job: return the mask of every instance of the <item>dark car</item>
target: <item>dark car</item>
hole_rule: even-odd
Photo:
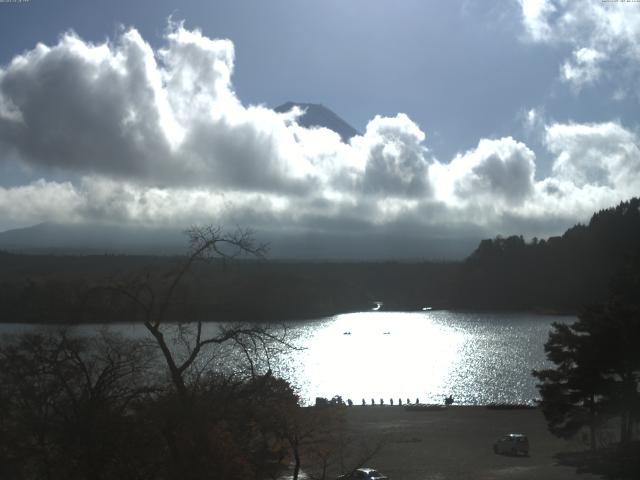
[[[347,474],[339,476],[337,480],[388,480],[388,477],[382,474],[374,469],[368,468],[359,468]]]
[[[507,434],[494,443],[493,449],[496,454],[503,454],[518,455],[522,454],[528,457],[529,453],[529,441],[526,435],[520,434]]]

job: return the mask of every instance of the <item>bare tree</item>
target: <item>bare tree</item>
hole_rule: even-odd
[[[94,337],[81,337],[62,332],[44,331],[20,335],[4,341],[0,353],[0,423],[3,433],[0,437],[0,478],[121,478],[125,475],[133,479],[132,472],[154,467],[138,460],[145,457],[140,451],[136,457],[131,452],[135,428],[130,413],[151,394],[156,392],[156,386],[151,382],[149,359],[142,345],[135,341],[104,333]]]
[[[203,379],[211,378],[218,368],[230,368],[229,364],[244,359],[248,367],[248,378],[256,378],[261,367],[260,360],[265,360],[264,369],[270,368],[269,359],[276,347],[293,348],[286,340],[287,330],[283,327],[276,329],[256,323],[217,324],[214,329],[204,323],[202,316],[189,317],[186,304],[180,302],[181,287],[200,263],[215,260],[226,262],[244,255],[259,259],[264,257],[268,247],[256,242],[250,230],[237,229],[230,234],[218,226],[193,227],[186,231],[189,242],[188,253],[173,270],[159,277],[150,272],[94,289],[111,293],[133,306],[136,319],[142,323],[161,352],[176,394],[177,405],[170,398],[165,411],[165,424],[162,431],[171,460],[171,476],[177,478],[204,478],[213,471],[211,467],[215,454],[233,443],[226,440],[211,440],[227,438],[224,423],[211,414],[211,396],[198,383]],[[213,365],[213,355],[225,349],[231,352],[231,357]],[[235,472],[242,470],[243,465],[239,465]],[[225,473],[230,479],[232,473]]]
[[[317,480],[326,480],[329,471],[350,473],[361,467],[375,457],[386,444],[386,439],[372,437],[364,439],[350,433],[345,416],[346,407],[342,406],[312,407],[301,407],[297,406],[277,415],[281,435],[287,440],[293,460],[293,468],[292,479],[297,480],[304,465],[308,477]]]
[[[206,347],[233,343],[245,356],[254,371],[253,355],[259,352],[267,352],[269,343],[286,344],[284,334],[286,329],[281,329],[277,334],[273,329],[257,324],[244,324],[222,325],[213,333],[205,333],[202,318],[168,318],[179,287],[199,262],[206,262],[214,259],[228,261],[244,255],[262,259],[267,252],[267,245],[256,243],[252,230],[238,229],[228,234],[223,228],[211,226],[194,226],[186,231],[189,244],[188,253],[175,269],[164,275],[159,281],[148,272],[130,279],[109,285],[92,289],[92,291],[107,290],[127,299],[141,316],[142,324],[153,337],[163,356],[172,382],[180,399],[186,402],[189,395],[186,378],[189,371]],[[169,326],[177,327],[177,334],[168,339],[167,328],[170,320],[176,322]],[[176,338],[185,355],[180,356],[172,347],[171,343]]]

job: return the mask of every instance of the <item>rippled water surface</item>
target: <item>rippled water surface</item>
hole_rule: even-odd
[[[495,402],[530,403],[538,396],[531,370],[547,365],[544,353],[544,345],[552,322],[572,322],[573,317],[557,317],[526,314],[479,314],[442,311],[414,312],[391,312],[377,311],[347,314],[296,323],[290,326],[291,338],[302,349],[288,352],[278,358],[273,370],[291,380],[306,403],[312,402],[316,396],[331,397],[338,394],[359,404],[364,400],[369,404],[373,398],[377,404],[382,397],[385,403],[419,399],[422,403],[440,403],[450,393],[458,404],[485,404]],[[147,335],[141,326],[119,325],[111,328],[128,336]],[[7,332],[24,329],[5,324],[0,327],[0,331]],[[88,332],[98,327],[86,326],[81,329]],[[215,328],[216,324],[209,324],[207,328]]]
[[[359,404],[362,400],[389,403],[392,397],[396,404],[400,398],[440,404],[446,395],[452,394],[458,404],[485,404],[493,402],[531,403],[538,396],[531,370],[547,365],[544,353],[544,346],[552,322],[572,322],[572,317],[555,317],[524,314],[479,314],[436,311],[431,312],[368,312],[340,315],[302,324],[298,326],[299,341],[306,349],[289,355],[288,363],[293,366],[291,378],[300,389],[302,396],[309,401],[318,396],[330,397],[338,394]]]

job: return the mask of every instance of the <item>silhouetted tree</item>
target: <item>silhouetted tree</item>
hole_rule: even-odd
[[[550,430],[554,435],[564,438],[572,438],[585,426],[590,429],[591,448],[595,449],[596,430],[601,419],[602,409],[602,402],[607,386],[599,356],[597,343],[591,331],[592,326],[583,320],[570,325],[554,323],[545,347],[548,359],[555,364],[555,368],[533,371],[533,375],[540,381],[538,388],[542,397],[540,405]]]
[[[173,271],[167,273],[160,279],[153,278],[148,272],[117,284],[104,286],[93,290],[108,290],[127,299],[135,308],[144,326],[152,335],[161,351],[178,396],[184,402],[188,402],[188,392],[185,377],[205,346],[236,342],[241,347],[250,342],[263,347],[266,339],[277,339],[267,329],[254,325],[235,325],[223,327],[207,336],[203,331],[203,321],[201,317],[189,318],[189,311],[179,312],[178,316],[169,318],[170,310],[186,306],[175,299],[179,287],[198,262],[214,259],[230,260],[242,255],[264,256],[267,247],[256,243],[250,230],[237,230],[230,234],[219,227],[206,226],[204,227],[193,227],[186,231],[189,241],[189,252]],[[185,353],[181,358],[172,348],[165,332],[177,324],[179,341],[184,348]],[[167,325],[172,320],[177,323]]]
[[[612,283],[611,295],[608,302],[583,309],[577,321],[571,325],[554,324],[545,347],[548,358],[555,364],[555,368],[532,372],[540,380],[539,389],[542,396],[541,406],[552,433],[565,438],[573,436],[584,426],[589,426],[591,433],[591,447],[595,449],[595,430],[600,423],[611,417],[620,417],[620,443],[628,443],[632,438],[634,424],[640,416],[640,397],[638,391],[640,379],[640,279],[640,257],[629,257],[628,262]]]
[[[143,478],[153,474],[158,467],[147,454],[156,448],[143,424],[138,423],[132,414],[158,387],[153,383],[148,356],[143,344],[104,333],[95,337],[75,337],[63,332],[52,334],[43,332],[23,335],[17,338],[4,340],[0,353],[0,426],[0,477],[34,479],[88,479]]]
[[[219,227],[193,227],[186,232],[189,239],[189,251],[174,270],[159,278],[147,272],[124,281],[103,286],[92,291],[99,293],[109,292],[117,297],[126,299],[134,308],[133,314],[151,334],[161,353],[174,389],[174,394],[169,394],[163,399],[161,412],[164,417],[163,434],[171,461],[171,478],[245,478],[252,470],[254,457],[246,451],[251,434],[222,420],[215,412],[239,412],[219,402],[220,395],[231,395],[227,385],[220,391],[219,379],[225,377],[221,364],[234,370],[243,362],[247,367],[247,375],[239,379],[241,384],[257,377],[261,368],[266,368],[276,346],[292,347],[286,342],[286,329],[275,330],[263,325],[251,323],[218,324],[206,329],[202,316],[193,313],[187,300],[180,298],[180,286],[201,262],[212,260],[228,261],[243,255],[262,257],[267,247],[256,243],[251,232],[247,230],[237,230],[229,234]],[[233,462],[222,461],[228,457],[238,460]],[[217,383],[206,385],[214,377]]]
[[[632,440],[634,425],[640,418],[640,396],[638,389],[640,380],[640,256],[629,258],[625,266],[612,280],[612,295],[605,305],[587,310],[585,314],[595,323],[601,327],[597,333],[597,340],[603,352],[601,362],[610,386],[607,398],[610,410],[620,417],[621,443],[627,443]]]
[[[365,438],[350,433],[345,415],[347,410],[344,404],[336,404],[326,408],[306,408],[298,409],[295,417],[288,416],[286,421],[288,425],[292,451],[294,452],[294,465],[293,480],[297,479],[301,467],[304,462],[306,477],[316,480],[326,480],[330,472],[339,473],[352,472],[364,465],[382,450],[386,444],[386,438],[382,436],[372,435]]]

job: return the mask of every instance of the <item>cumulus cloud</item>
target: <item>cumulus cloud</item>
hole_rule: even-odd
[[[640,9],[635,5],[624,2],[608,2],[592,1],[584,2],[568,0],[518,0],[521,8],[522,20],[529,37],[532,41],[570,45],[573,49],[572,57],[566,60],[561,67],[561,78],[578,88],[596,81],[606,70],[603,66],[615,63],[629,71],[637,78],[640,72],[637,65],[640,58]]]
[[[210,40],[197,31],[189,31],[176,24],[167,35],[167,47],[155,53],[134,28],[124,32],[112,43],[94,45],[80,39],[73,33],[65,33],[54,47],[40,45],[23,55],[17,57],[0,72],[0,103],[5,106],[0,113],[0,142],[6,150],[14,150],[28,163],[88,174],[99,174],[117,178],[131,178],[153,185],[169,184],[234,186],[262,190],[303,187],[309,179],[310,167],[303,157],[296,155],[294,138],[281,117],[271,110],[261,107],[243,108],[233,92],[230,81],[234,56],[232,43],[226,40]]]
[[[244,225],[266,230],[299,233],[310,238],[339,238],[383,232],[386,239],[392,235],[437,238],[517,233],[528,219],[538,236],[556,232],[559,224],[568,226],[598,208],[605,207],[638,191],[638,140],[635,134],[618,123],[590,124],[548,124],[539,110],[528,111],[526,121],[545,133],[545,146],[555,158],[551,177],[536,182],[536,155],[527,145],[511,137],[481,139],[475,147],[447,161],[435,159],[427,148],[428,140],[422,129],[405,114],[371,119],[363,133],[345,143],[337,133],[322,127],[306,128],[297,121],[304,112],[296,108],[283,114],[261,105],[243,105],[233,90],[234,45],[229,41],[211,39],[178,23],[169,25],[163,47],[154,50],[135,29],[124,30],[114,40],[99,44],[87,43],[72,32],[64,34],[54,46],[38,45],[0,68],[0,162],[22,162],[34,173],[31,181],[0,187],[0,217],[13,225],[41,222],[92,222],[183,227],[192,223],[209,222]],[[527,11],[540,22],[536,36],[552,35],[544,26],[556,7],[540,1]]]
[[[430,169],[430,177],[433,181],[435,198],[447,205],[447,211],[455,220],[489,226],[496,231],[537,235],[564,228],[578,221],[585,221],[594,211],[614,204],[637,194],[640,189],[640,137],[616,122],[598,124],[554,123],[542,125],[544,133],[544,145],[553,158],[551,175],[539,180],[535,179],[536,155],[528,146],[510,137],[480,140],[477,147],[455,157],[448,163],[435,162]],[[542,118],[530,110],[525,117],[541,123]]]
[[[552,168],[554,177],[560,180],[570,181],[580,188],[588,185],[608,187],[628,195],[637,194],[640,190],[640,150],[638,146],[639,139],[634,133],[613,122],[595,124],[552,124],[546,127],[545,141],[549,150],[557,156]]]
[[[429,191],[427,151],[422,144],[426,135],[405,114],[400,114],[393,118],[384,118],[377,115],[368,125],[364,136],[355,139],[354,144],[358,149],[367,152],[367,160],[363,180],[363,188],[365,192],[377,194],[386,194],[392,196],[421,196],[428,195]]]
[[[261,106],[244,107],[235,95],[231,82],[234,59],[233,44],[227,40],[213,40],[173,23],[166,36],[166,46],[155,53],[134,28],[124,32],[114,41],[96,45],[84,41],[72,32],[65,33],[56,45],[50,47],[40,44],[30,51],[13,59],[0,73],[0,142],[5,152],[14,151],[27,163],[90,175],[101,175],[119,179],[131,179],[148,185],[213,186],[226,189],[305,192],[328,183],[338,185],[326,173],[345,175],[370,193],[392,193],[401,196],[420,194],[427,191],[425,149],[420,145],[425,135],[404,114],[393,118],[376,117],[348,153],[336,133],[323,129],[303,129],[295,121],[303,112],[280,114]]]
[[[155,64],[153,53],[136,31],[131,30],[119,38],[117,45],[90,45],[71,33],[65,34],[56,46],[50,47],[40,44],[26,54],[18,56],[0,72],[0,97],[10,113],[0,115],[0,141],[7,148],[16,150],[25,161],[79,171],[141,176],[158,175],[169,158],[170,145],[162,129],[157,96],[153,88],[153,80],[147,77],[154,69],[147,64]]]
[[[535,182],[533,186],[533,191],[528,201],[506,213],[532,222],[559,219],[580,219],[584,222],[595,211],[609,206],[637,195],[640,190],[640,150],[637,145],[640,139],[638,135],[615,122],[592,124],[564,123],[549,123],[544,128],[544,142],[547,149],[553,156],[552,170],[550,176]]]
[[[364,135],[356,137],[351,145],[343,143],[337,133],[321,128],[303,128],[296,121],[305,112],[295,111],[281,114],[262,106],[245,106],[237,99],[231,82],[235,53],[231,41],[209,39],[197,30],[189,31],[181,24],[169,24],[164,47],[154,51],[135,29],[124,31],[114,40],[100,44],[85,42],[72,32],[65,33],[54,47],[41,44],[14,59],[0,71],[0,144],[5,157],[10,153],[36,168],[44,167],[86,178],[101,178],[149,189],[213,189],[235,199],[242,192],[352,200],[353,195],[383,196],[390,195],[402,198],[429,194],[427,150],[422,146],[425,135],[406,115],[373,118]],[[138,198],[122,186],[116,193],[129,201]],[[105,198],[107,205],[116,205],[112,199]],[[103,192],[95,181],[91,187]]]
[[[508,208],[516,205],[520,205],[532,194],[535,174],[535,154],[525,145],[509,137],[494,140],[482,139],[476,148],[455,157],[450,163],[434,165],[433,172],[439,195],[454,202],[499,204]]]

